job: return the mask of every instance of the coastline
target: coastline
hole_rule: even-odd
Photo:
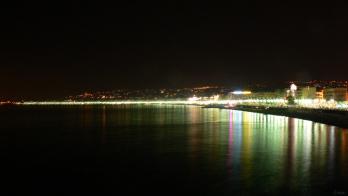
[[[340,110],[320,109],[308,108],[290,107],[268,106],[262,106],[244,105],[242,104],[231,107],[226,107],[226,104],[219,103],[215,104],[204,105],[197,103],[187,103],[183,101],[148,101],[150,102],[142,101],[125,101],[123,102],[32,102],[13,104],[1,104],[1,107],[8,107],[26,105],[37,105],[42,106],[46,105],[55,106],[65,105],[70,106],[93,105],[112,105],[135,104],[161,104],[184,105],[194,105],[199,106],[203,108],[214,108],[236,110],[250,112],[254,112],[258,113],[283,116],[302,119],[306,120],[310,120],[314,122],[335,126],[342,128],[348,129],[348,111]]]
[[[348,128],[348,112],[346,111],[333,110],[323,109],[301,108],[293,107],[279,107],[257,106],[243,105],[239,105],[232,107],[225,107],[221,105],[214,105],[210,106],[203,107],[205,108],[214,108],[227,109],[258,113],[283,116],[302,119],[325,124],[335,126],[342,128]]]

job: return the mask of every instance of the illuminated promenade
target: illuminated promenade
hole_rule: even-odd
[[[323,101],[313,100],[297,100],[296,105],[292,106],[288,106],[286,100],[282,99],[247,99],[243,100],[174,100],[138,101],[41,101],[37,102],[31,101],[20,103],[15,103],[18,105],[112,105],[135,104],[150,104],[187,105],[215,106],[219,105],[221,106],[232,107],[236,105],[266,106],[285,107],[310,108],[323,109],[344,110],[348,110],[348,104],[345,102]]]
[[[24,105],[112,105],[133,104],[171,104],[192,105],[223,105],[240,104],[247,103],[251,104],[253,103],[257,103],[261,104],[262,103],[267,104],[265,103],[274,104],[285,104],[285,101],[282,99],[275,99],[271,100],[266,100],[262,101],[256,100],[206,100],[202,101],[198,100],[197,101],[183,100],[172,101],[172,100],[144,101],[49,101],[31,102],[27,102],[19,103],[17,104]]]

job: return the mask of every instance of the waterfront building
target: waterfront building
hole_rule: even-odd
[[[297,97],[299,98],[297,99],[316,99],[320,100],[324,99],[323,91],[324,90],[317,87],[313,87],[307,86],[305,87],[299,88]]]
[[[305,86],[307,87],[303,87],[298,90],[298,95],[297,97],[301,99],[313,99],[317,98],[317,91],[316,87]]]
[[[317,90],[316,93],[315,98],[321,100],[325,99],[324,98],[324,94],[323,89],[319,89],[321,90]]]
[[[292,97],[296,97],[297,87],[293,82],[290,86],[290,93]]]
[[[252,94],[252,92],[250,91],[232,91],[234,92],[230,92],[228,95],[229,99],[235,100],[250,99]]]
[[[343,101],[347,101],[347,88],[326,88],[325,90],[324,88],[323,94],[325,99],[328,100]]]
[[[244,99],[283,99],[286,95],[284,90],[275,90],[277,91],[265,92],[261,92],[243,93],[232,93],[234,92],[229,93],[229,98],[231,99],[235,99],[239,100]]]
[[[293,83],[291,84],[289,89],[286,89],[286,97],[290,97],[290,96],[294,98],[298,96],[298,92],[297,94],[298,89],[296,85]]]

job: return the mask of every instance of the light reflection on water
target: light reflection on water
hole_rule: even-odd
[[[149,180],[149,184],[155,183],[164,188],[174,183],[178,191],[200,192],[207,194],[252,193],[279,194],[285,191],[295,194],[318,193],[332,193],[336,191],[346,191],[344,186],[348,178],[348,145],[348,135],[346,130],[336,127],[310,121],[278,116],[238,111],[214,109],[205,109],[194,106],[141,106],[123,105],[121,106],[95,106],[77,107],[61,109],[53,108],[42,109],[38,111],[34,108],[27,109],[31,114],[36,112],[36,116],[24,116],[22,121],[28,121],[32,132],[28,137],[33,139],[31,143],[22,147],[30,150],[30,146],[36,143],[35,139],[43,128],[49,127],[55,137],[46,137],[42,145],[56,150],[59,146],[70,149],[71,157],[57,153],[54,157],[68,159],[72,163],[78,161],[76,156],[85,153],[91,163],[87,168],[96,168],[99,173],[111,176],[107,181],[114,186],[122,186],[117,177],[122,170],[122,179],[137,176],[138,180],[132,180],[137,186]],[[16,127],[19,135],[25,127]],[[149,177],[146,172],[155,173],[154,177]],[[55,142],[56,146],[51,146],[51,142]],[[123,164],[133,166],[127,168]],[[76,145],[84,146],[77,149]],[[45,155],[40,159],[46,159]],[[35,153],[35,149],[30,153]],[[69,171],[66,176],[70,175]]]
[[[204,109],[192,106],[167,106],[155,107],[151,106],[143,108],[129,106],[119,115],[103,113],[103,119],[123,125],[137,125],[141,126],[150,124],[158,126],[184,124],[188,139],[188,156],[191,160],[191,168],[203,163],[214,165],[224,159],[226,164],[218,167],[224,167],[228,175],[226,182],[237,181],[246,189],[258,186],[257,183],[270,184],[267,191],[271,191],[288,186],[289,189],[304,190],[310,189],[313,184],[325,186],[334,181],[337,172],[346,174],[346,167],[340,167],[338,172],[337,165],[347,166],[347,136],[346,131],[336,127],[317,123],[310,121],[279,116],[229,110],[211,109]],[[171,136],[168,133],[164,135]]]

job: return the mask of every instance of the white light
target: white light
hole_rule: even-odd
[[[205,106],[203,105],[215,104],[219,104],[228,106],[232,106],[240,104],[250,104],[258,106],[259,105],[267,105],[271,104],[280,106],[286,103],[286,100],[282,99],[245,99],[223,100],[204,100],[199,97],[194,96],[187,100],[167,100],[145,101],[147,100],[139,101],[130,101],[132,100],[126,101],[64,101],[32,102],[17,102],[14,104],[21,105],[115,105],[132,104],[136,104],[140,105],[145,104],[157,104],[180,105],[192,105],[190,104]],[[304,99],[302,100],[298,100],[299,107],[318,108],[327,108],[348,110],[348,104],[343,102],[342,103],[338,103],[334,100],[327,101],[323,100],[309,99]]]
[[[232,94],[238,95],[242,95],[251,94],[251,91],[233,91]]]
[[[291,84],[290,87],[291,92],[292,91],[296,91],[297,90],[297,86],[295,84]]]
[[[192,97],[187,99],[189,100],[187,101],[197,101],[201,99],[202,98],[199,98],[195,96]]]

